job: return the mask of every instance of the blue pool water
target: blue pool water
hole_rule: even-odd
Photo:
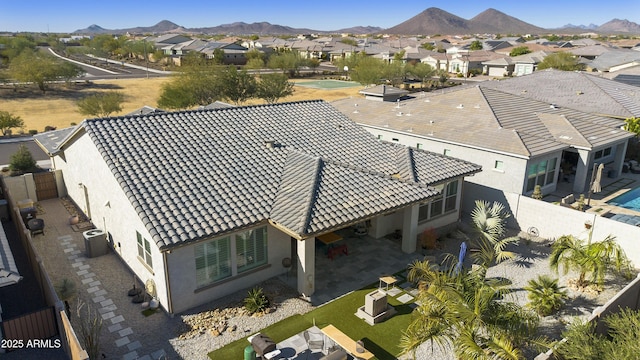
[[[640,186],[630,190],[606,202],[609,204],[638,211],[640,211]]]

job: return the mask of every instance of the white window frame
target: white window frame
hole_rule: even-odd
[[[194,250],[196,286],[202,287],[230,277],[232,276],[231,251],[231,236],[225,237],[195,245]]]
[[[151,245],[149,241],[145,238],[137,231],[136,232],[137,237],[138,259],[145,265],[152,270],[153,268],[153,262],[151,254]]]
[[[268,264],[268,249],[267,230],[266,226],[249,230],[235,235],[236,255],[237,263],[237,272],[242,273],[263,265]]]

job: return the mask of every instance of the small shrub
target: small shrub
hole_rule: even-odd
[[[270,305],[269,301],[264,293],[262,288],[256,287],[248,291],[248,296],[244,299],[245,309],[251,314],[265,311]]]
[[[435,249],[437,244],[437,240],[438,236],[436,230],[433,228],[428,228],[421,233],[420,237],[421,237],[420,241],[422,248],[427,249]]]
[[[50,131],[56,130],[56,127],[48,125],[46,126],[45,126],[44,130],[45,132]]]
[[[76,122],[72,122],[71,121],[70,126],[75,126],[78,124]]]
[[[542,316],[547,316],[552,314],[563,306],[565,301],[568,297],[566,290],[558,285],[558,280],[554,279],[547,275],[541,275],[536,279],[531,279],[524,288],[528,293],[528,298],[530,301],[527,306],[531,308]]]
[[[31,135],[34,135],[38,133],[38,131],[34,129],[30,129],[28,133]]]
[[[540,185],[535,185],[534,190],[531,197],[534,199],[540,200],[544,197],[543,196]]]

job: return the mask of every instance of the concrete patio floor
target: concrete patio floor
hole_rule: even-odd
[[[331,259],[326,255],[326,246],[318,242],[316,246],[315,267],[315,292],[311,297],[311,303],[315,306],[321,305],[372,283],[378,283],[380,277],[402,271],[415,260],[421,260],[425,257],[419,253],[405,254],[401,249],[400,240],[395,240],[388,238],[375,239],[369,236],[355,236],[352,229],[348,228],[336,231],[344,238],[337,243],[348,245],[348,255],[340,254]],[[297,279],[295,265],[288,274],[283,274],[278,278],[293,288],[297,288]],[[452,247],[456,253],[458,244]]]

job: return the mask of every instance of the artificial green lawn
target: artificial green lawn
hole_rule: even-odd
[[[398,346],[402,332],[410,324],[412,308],[407,304],[402,304],[392,297],[388,295],[388,303],[394,306],[397,312],[394,316],[381,323],[371,326],[355,316],[358,307],[363,306],[365,295],[377,288],[378,284],[373,284],[362,289],[355,291],[318,308],[304,315],[295,315],[272,325],[260,331],[277,343],[305,330],[315,324],[319,329],[331,324],[355,340],[364,340],[365,348],[375,354],[378,360],[395,359],[401,350]],[[227,359],[242,358],[245,349],[249,344],[245,337],[208,354],[211,359]]]

